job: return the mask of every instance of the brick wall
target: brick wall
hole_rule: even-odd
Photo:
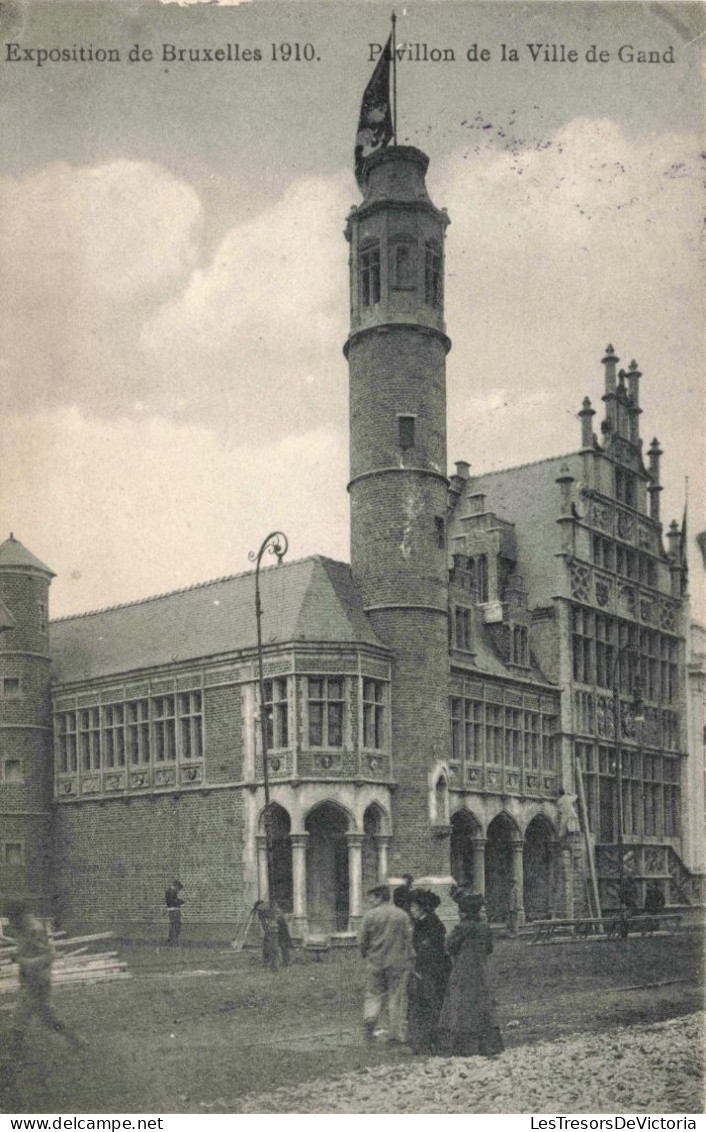
[[[178,876],[185,888],[184,928],[208,934],[209,926],[217,933],[219,926],[235,925],[247,918],[253,897],[245,884],[247,878],[243,858],[244,811],[242,790],[222,790],[84,803],[59,807],[56,823],[56,873],[57,909],[63,922],[110,926],[129,935],[144,930],[158,932],[165,927],[164,890],[171,879]]]

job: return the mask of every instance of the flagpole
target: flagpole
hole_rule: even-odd
[[[396,51],[396,15],[393,10],[392,17],[392,63],[393,85],[393,144],[397,146],[397,79],[396,64],[397,60]]]

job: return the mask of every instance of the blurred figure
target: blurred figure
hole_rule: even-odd
[[[404,884],[395,887],[392,893],[392,901],[396,906],[409,913],[410,909],[410,895],[412,891],[413,879],[412,874],[404,874],[403,877]]]
[[[279,942],[280,932],[277,914],[273,907],[261,900],[255,902],[254,910],[257,916],[262,932],[263,947],[262,951],[263,963],[271,972],[276,972],[279,966],[280,954],[280,946]]]
[[[458,902],[460,922],[453,930],[446,943],[446,950],[453,962],[439,1021],[439,1044],[445,1054],[459,1056],[485,1055],[494,1056],[504,1049],[487,980],[487,958],[493,948],[492,937],[489,925],[480,918],[484,901],[480,894],[469,894],[462,890],[453,897]]]
[[[367,962],[367,981],[364,1004],[364,1021],[366,1040],[373,1041],[382,1010],[387,1008],[390,1044],[403,1044],[406,1040],[407,986],[412,954],[412,927],[409,915],[390,900],[390,888],[386,885],[378,885],[368,891],[374,902],[374,907],[364,915],[360,934],[360,952]]]
[[[452,962],[445,950],[446,931],[435,910],[439,906],[440,898],[433,892],[414,888],[410,893],[410,913],[413,923],[412,941],[414,952],[414,964],[409,983],[409,1041],[414,1053],[427,1054],[436,1052],[438,1037],[438,1023]]]
[[[511,938],[518,938],[520,901],[519,890],[517,882],[514,878],[511,882],[508,900],[508,918],[507,925],[508,933]]]
[[[654,915],[659,916],[664,909],[665,905],[665,898],[663,889],[658,881],[652,881],[647,884],[644,905],[644,912],[649,915]]]
[[[277,942],[283,966],[289,966],[291,961],[291,952],[292,944],[291,937],[287,921],[284,915],[277,905],[273,903],[273,911],[275,918],[277,929]]]
[[[179,880],[174,879],[165,891],[165,903],[168,910],[169,926],[167,944],[174,944],[178,943],[182,925],[182,917],[181,908],[185,902],[180,895],[183,887]]]
[[[60,1034],[74,1047],[80,1048],[84,1044],[55,1014],[50,1004],[51,988],[51,968],[54,957],[54,951],[46,929],[39,918],[31,914],[23,901],[9,901],[6,908],[9,919],[8,934],[16,943],[16,952],[13,958],[19,969],[19,994],[12,1027],[12,1044],[17,1049],[25,1044],[29,1025],[34,1017],[48,1028]]]

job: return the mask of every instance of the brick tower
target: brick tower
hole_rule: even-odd
[[[49,643],[48,630],[48,590],[53,573],[11,535],[0,547],[0,895],[28,896],[37,910],[49,913],[52,821],[52,762]]]
[[[443,248],[448,216],[431,202],[424,183],[429,158],[413,147],[386,147],[365,160],[362,179],[363,203],[350,212],[345,235],[350,245],[350,333],[345,348],[350,377],[350,446],[351,564],[363,601],[376,632],[394,651],[391,713],[394,791],[393,810],[394,835],[390,858],[390,873],[448,875],[448,843],[442,840],[448,824],[447,782],[443,772],[448,750],[448,583],[445,522],[447,510],[445,357],[450,347],[443,318]]]

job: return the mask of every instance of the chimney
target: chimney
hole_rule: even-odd
[[[667,535],[668,549],[668,557],[675,563],[680,562],[681,548],[681,531],[676,520],[673,520],[670,524]]]
[[[639,416],[642,412],[639,401],[639,383],[642,375],[635,360],[631,360],[627,376],[628,384],[628,394],[630,405],[630,441],[636,445],[639,443]]]
[[[596,411],[592,409],[590,400],[587,396],[583,401],[582,406],[582,410],[577,414],[581,422],[581,441],[582,449],[592,448],[593,444],[593,436],[592,419]]]
[[[649,495],[649,510],[650,518],[659,522],[660,516],[660,494],[663,489],[660,483],[660,458],[663,454],[658,441],[655,437],[648,451],[649,465],[649,473],[651,481],[647,488]]]
[[[602,360],[605,370],[605,391],[602,399],[606,405],[606,420],[602,431],[607,434],[615,430],[616,367],[619,359],[615,354],[613,346],[609,344],[606,349],[606,355]]]

